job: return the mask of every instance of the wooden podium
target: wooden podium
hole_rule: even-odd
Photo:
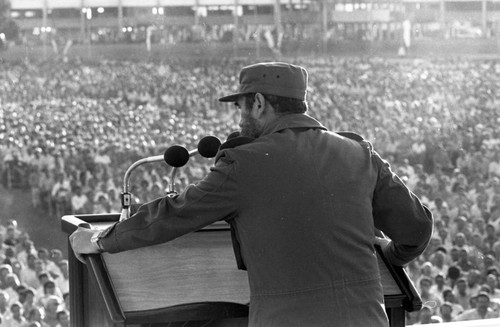
[[[228,224],[221,222],[210,226],[198,232],[191,233],[164,244],[113,254],[106,253],[86,256],[86,266],[77,260],[68,241],[68,250],[70,274],[71,327],[106,326],[155,326],[246,326],[248,317],[249,289],[246,272],[237,269]],[[403,268],[390,266],[379,253],[379,263],[384,290],[386,309],[392,327],[405,326],[405,311],[420,310],[422,303],[418,294]],[[119,220],[119,214],[101,214],[99,215],[70,215],[62,217],[62,230],[69,235],[82,223],[90,223],[93,228],[102,229]]]

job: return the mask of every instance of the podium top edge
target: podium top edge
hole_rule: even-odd
[[[118,221],[120,217],[120,213],[107,213],[103,214],[88,214],[70,215],[66,215],[61,218],[61,227],[64,232],[71,234],[75,230],[83,223],[88,223],[92,224],[99,223],[106,223],[110,224]]]

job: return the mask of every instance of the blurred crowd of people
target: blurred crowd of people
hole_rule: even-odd
[[[393,168],[432,211],[436,220],[435,234],[427,251],[407,268],[423,300],[425,309],[407,315],[408,324],[415,324],[498,317],[500,309],[500,131],[497,127],[500,122],[500,62],[493,60],[390,60],[358,58],[294,59],[309,70],[309,114],[321,121],[332,131],[355,131],[373,143],[376,150],[391,163]],[[74,60],[68,62],[4,63],[0,68],[0,146],[0,171],[4,187],[24,188],[32,193],[32,206],[46,210],[57,219],[64,214],[119,212],[124,172],[138,158],[162,154],[169,145],[180,144],[191,150],[204,135],[215,135],[223,141],[229,133],[237,129],[238,113],[231,105],[218,103],[217,98],[236,89],[238,70],[250,62],[245,59],[205,59],[198,62],[171,60],[159,63],[102,61],[91,63]],[[137,204],[163,195],[170,182],[171,170],[165,163],[141,165],[131,176],[130,187]],[[203,176],[213,162],[193,156],[174,182],[179,190]]]
[[[60,249],[49,249],[35,245],[28,233],[19,229],[16,220],[10,219],[1,223],[0,226],[0,326],[13,327],[69,327],[70,308],[69,303],[69,273],[68,260],[64,258],[63,253]]]

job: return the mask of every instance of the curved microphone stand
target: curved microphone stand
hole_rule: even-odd
[[[122,209],[120,217],[120,221],[130,218],[131,193],[129,191],[129,184],[130,176],[133,170],[137,167],[143,164],[147,163],[156,162],[164,160],[165,155],[159,155],[157,156],[153,156],[141,159],[135,162],[126,170],[123,181],[123,187],[121,195],[121,199]]]
[[[176,195],[175,186],[175,178],[178,168],[182,167],[188,162],[190,157],[199,154],[207,158],[215,157],[221,144],[220,140],[214,136],[206,136],[199,141],[197,149],[189,151],[184,147],[177,145],[172,146],[167,149],[163,155],[153,156],[141,159],[135,162],[129,167],[125,173],[123,181],[123,190],[121,194],[121,199],[122,209],[120,217],[120,221],[130,218],[130,208],[132,200],[131,194],[129,191],[129,182],[132,171],[137,167],[143,164],[161,161],[163,160],[169,165],[173,167],[170,184],[168,185],[167,192],[167,196],[172,197]]]

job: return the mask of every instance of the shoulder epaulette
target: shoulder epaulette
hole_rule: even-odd
[[[363,137],[356,133],[350,132],[336,132],[337,134],[342,136],[353,140],[359,143],[363,146],[367,148],[371,156],[372,153],[373,154],[374,149],[372,144],[368,141],[363,138]]]
[[[359,142],[364,141],[364,138],[358,134],[357,134],[353,132],[335,132],[338,134],[342,136]]]

